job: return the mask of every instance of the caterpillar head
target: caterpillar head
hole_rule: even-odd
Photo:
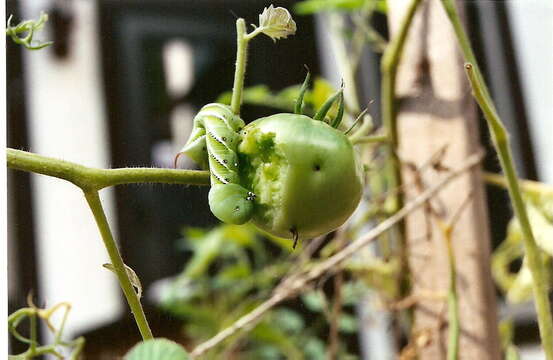
[[[226,223],[240,225],[246,223],[251,219],[254,207],[255,195],[243,187],[237,184],[214,184],[211,188],[208,197],[209,205],[212,212],[217,218]]]

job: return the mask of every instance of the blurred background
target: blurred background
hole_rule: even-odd
[[[213,101],[231,88],[235,55],[235,21],[237,15],[254,24],[263,7],[271,4],[292,8],[295,1],[163,0],[139,1],[121,0],[8,0],[6,13],[18,21],[37,17],[42,10],[50,15],[41,37],[55,42],[53,46],[31,53],[7,40],[7,62],[8,146],[101,168],[133,166],[172,167],[173,158],[188,137],[194,115],[202,105]],[[73,185],[55,179],[10,171],[8,177],[9,312],[26,305],[26,296],[31,290],[38,306],[67,301],[73,304],[66,336],[85,335],[90,359],[122,352],[139,339],[114,275],[100,266],[108,261],[92,217],[81,193]],[[510,131],[520,176],[553,184],[552,108],[553,98],[553,5],[546,0],[536,1],[485,1],[464,3],[470,33],[502,118]],[[160,185],[132,185],[102,190],[101,196],[116,238],[120,243],[125,261],[139,274],[145,293],[144,304],[155,334],[172,338],[182,336],[182,320],[157,305],[159,281],[180,274],[192,254],[182,248],[183,227],[209,228],[217,224],[207,205],[207,188]],[[297,35],[274,44],[269,38],[256,39],[251,49],[246,86],[264,84],[275,91],[304,81],[304,64],[338,88],[341,79],[329,44],[325,15],[294,16],[298,30]],[[360,92],[362,99],[373,100],[372,117],[379,119],[379,54],[367,48],[360,64]],[[488,193],[494,245],[503,239],[510,215],[504,192],[490,188]],[[509,309],[518,327],[530,329],[517,341],[530,349],[537,337],[531,305]],[[348,335],[348,353],[360,355],[364,340],[361,327]],[[247,122],[275,111],[269,108],[245,105],[242,116]],[[372,17],[372,26],[387,37],[386,15],[379,13]],[[497,170],[497,163],[492,155],[485,164],[489,170]],[[195,167],[182,157],[181,167]],[[289,304],[305,315],[305,307]],[[19,344],[12,342],[12,353],[17,352]],[[376,359],[370,352],[364,351],[365,358]],[[525,359],[534,358],[528,349]],[[278,252],[276,244],[267,251]]]

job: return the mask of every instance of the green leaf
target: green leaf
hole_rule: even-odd
[[[306,355],[306,358],[311,360],[324,359],[326,352],[325,344],[319,338],[313,337],[306,341],[304,348],[304,351]]]
[[[304,329],[305,325],[303,318],[296,312],[292,310],[285,308],[280,308],[271,313],[271,323],[275,326],[281,328],[286,331],[292,333],[296,334],[300,332]]]
[[[375,10],[384,14],[387,14],[388,10],[387,1],[385,0],[373,0],[376,1],[376,5]]]
[[[532,275],[528,266],[526,257],[525,257],[521,268],[518,272],[515,279],[506,294],[506,298],[508,302],[513,303],[520,303],[532,299],[533,295],[533,279]],[[545,257],[542,257],[543,267],[545,269],[550,269],[550,260]],[[551,275],[550,275],[549,271],[544,271],[545,278],[548,282]]]
[[[142,286],[139,278],[133,269],[128,266],[124,264],[125,269],[131,283],[136,290],[138,298],[142,298]],[[116,273],[114,266],[110,263],[108,263],[101,265],[105,268],[115,273]]]
[[[340,332],[341,331],[345,333],[354,333],[357,331],[358,325],[357,319],[351,315],[347,314],[342,314],[340,317],[338,325],[339,325]]]
[[[301,358],[301,349],[295,345],[292,337],[287,334],[280,328],[267,321],[265,321],[258,324],[251,332],[251,339],[263,343],[272,345],[280,350],[284,354],[284,358],[289,359],[297,359]]]
[[[136,345],[125,355],[124,360],[185,360],[189,359],[188,353],[186,351],[182,346],[172,341],[162,338],[147,340]]]
[[[327,301],[325,295],[320,291],[311,291],[301,296],[302,300],[308,309],[314,312],[323,312],[327,307]]]
[[[534,233],[535,239],[537,244],[540,248],[550,256],[553,256],[553,222],[550,222],[542,211],[529,202],[526,207],[531,226]]]
[[[308,15],[318,13],[324,11],[353,11],[359,9],[365,4],[366,0],[306,0],[296,4],[293,11],[300,15]]]

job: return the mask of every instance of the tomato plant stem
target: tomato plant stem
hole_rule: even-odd
[[[37,173],[66,180],[74,184],[84,190],[99,190],[109,186],[134,183],[161,183],[195,185],[209,185],[209,171],[203,171],[183,170],[160,168],[134,168],[102,169],[92,168],[67,161],[48,157],[24,151],[8,148],[6,151],[8,167],[13,169]]]
[[[450,360],[458,360],[460,326],[459,319],[458,298],[456,288],[456,270],[455,259],[451,242],[451,235],[446,238],[447,243],[448,257],[449,262],[450,282],[448,294],[448,319],[449,333],[447,359]]]
[[[242,97],[244,82],[249,40],[246,36],[246,27],[244,19],[239,18],[236,22],[237,40],[237,50],[234,81],[231,102],[231,109],[234,114],[240,115],[240,109],[242,101]]]
[[[553,360],[553,321],[548,293],[548,286],[546,281],[542,264],[540,251],[536,243],[522,196],[511,152],[508,134],[499,117],[493,103],[485,91],[477,73],[478,69],[468,62],[465,66],[472,88],[474,96],[483,112],[488,124],[489,130],[503,170],[515,215],[521,226],[528,265],[533,277],[532,285],[540,332],[543,347],[548,360]]]
[[[133,314],[140,332],[144,340],[149,339],[153,337],[140,302],[127,273],[120,254],[110,229],[97,191],[109,186],[132,183],[153,182],[177,184],[198,185],[209,185],[209,172],[171,169],[141,168],[97,169],[58,159],[47,157],[32,153],[8,148],[6,151],[8,168],[37,173],[66,180],[81,188],[93,214],[118,280]]]
[[[384,129],[389,138],[388,153],[389,159],[387,169],[388,184],[390,189],[394,189],[400,186],[399,163],[399,159],[396,151],[398,143],[397,127],[396,120],[397,110],[395,106],[395,92],[397,71],[404,47],[410,26],[421,0],[412,0],[409,5],[400,26],[398,31],[389,44],[383,54],[381,65],[382,78],[381,89],[382,113],[382,120]],[[396,194],[390,198],[388,205],[391,212],[397,211],[401,205],[400,195]]]
[[[457,284],[456,263],[452,241],[453,223],[449,224],[444,224],[443,229],[444,237],[446,244],[449,272],[449,286],[447,299],[448,305],[448,337],[447,360],[458,360],[460,327],[459,320],[459,314],[457,288]]]
[[[542,343],[547,359],[553,360],[553,322],[550,303],[539,250],[536,244],[519,186],[518,180],[511,152],[508,133],[501,121],[477,63],[474,53],[457,11],[453,0],[440,0],[455,32],[460,47],[466,62],[465,68],[473,90],[473,94],[483,113],[485,118],[508,185],[508,190],[514,210],[515,215],[519,222],[524,236],[524,244],[529,267],[533,278],[533,291]]]
[[[143,340],[152,339],[153,336],[143,310],[142,306],[130,280],[121,256],[112,234],[97,191],[84,191],[85,197],[93,214],[110,259],[111,263],[119,281],[121,287],[133,314],[137,325],[142,336]]]

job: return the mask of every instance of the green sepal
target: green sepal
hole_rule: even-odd
[[[323,121],[328,112],[338,97],[343,93],[343,89],[341,89],[328,99],[325,102],[317,112],[313,118],[314,120],[318,120]]]
[[[301,87],[300,92],[295,104],[294,113],[297,114],[302,114],[303,116],[303,101],[305,93],[307,90],[309,86],[311,75],[309,71],[309,69],[306,70],[308,70],[304,81]]]
[[[339,101],[339,105],[338,112],[334,120],[331,125],[334,128],[338,128],[338,127],[341,123],[343,119],[344,111],[344,99],[343,92],[340,92]]]

